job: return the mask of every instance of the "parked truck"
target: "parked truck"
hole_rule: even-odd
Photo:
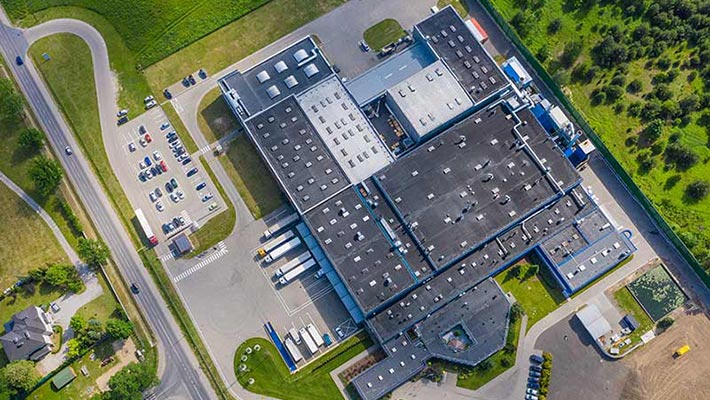
[[[268,264],[279,258],[285,254],[289,251],[299,246],[301,242],[300,238],[294,236],[294,238],[272,250],[272,251],[268,253],[264,259]]]
[[[317,329],[313,324],[307,324],[306,328],[308,332],[311,336],[318,347],[322,346],[324,344],[324,340],[322,338],[320,333]]]
[[[287,284],[301,274],[311,268],[317,265],[315,259],[312,258],[298,266],[285,274],[278,280],[282,286]]]
[[[299,339],[298,333],[295,328],[294,329],[293,327],[289,329],[288,332],[291,338],[296,344],[300,344],[301,342],[300,337]]]
[[[264,239],[268,239],[277,233],[290,225],[295,222],[299,219],[298,213],[293,213],[281,219],[267,229],[264,233]]]
[[[296,234],[290,230],[266,243],[260,248],[257,251],[260,257],[263,258],[272,250],[288,240],[292,239]]]
[[[289,261],[276,270],[275,275],[278,278],[282,276],[289,271],[311,258],[311,255],[309,251],[305,251],[297,257]]]
[[[295,364],[296,363],[298,362],[303,358],[302,355],[294,343],[291,339],[292,338],[287,337],[284,341],[285,346],[292,358]]]
[[[318,347],[308,333],[306,329],[307,328],[300,328],[299,333],[303,342],[305,343],[311,354],[315,354],[318,350]]]
[[[135,212],[136,217],[146,237],[151,245],[154,246],[158,244],[158,241],[152,230],[149,225],[145,216],[141,209],[136,209]]]
[[[485,43],[488,39],[488,35],[487,33],[480,24],[475,18],[471,18],[465,21],[465,25],[467,25],[476,40],[481,44]]]

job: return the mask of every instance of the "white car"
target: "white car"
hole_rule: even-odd
[[[184,199],[185,195],[181,190],[176,190],[176,192],[175,192],[179,198],[180,200]]]
[[[146,164],[142,161],[139,162],[139,167],[140,169],[144,169],[146,168]]]
[[[160,212],[164,211],[165,208],[161,201],[158,201],[156,204],[156,209]]]
[[[51,310],[55,313],[58,313],[60,311],[60,307],[54,302],[53,301],[50,305]]]
[[[171,200],[176,203],[180,200],[176,192],[175,191],[169,194]]]
[[[201,197],[202,198],[202,202],[206,202],[213,198],[213,194],[210,192]]]
[[[144,103],[148,103],[152,101],[154,101],[154,96],[150,95],[148,96],[144,99]]]
[[[209,205],[208,210],[211,211],[217,208],[218,206],[216,202],[214,202]]]
[[[66,146],[65,149],[65,153],[68,155],[72,155],[73,153],[70,147],[68,146]]]
[[[147,145],[147,144],[146,140],[142,137],[139,139],[139,143],[140,143],[142,147],[146,147]]]
[[[164,130],[169,128],[170,127],[170,123],[169,122],[165,122],[167,123],[163,123],[160,127],[160,130]]]
[[[532,395],[536,395],[538,394],[538,390],[531,388],[527,388],[526,392],[528,392],[526,393]]]
[[[157,104],[158,103],[154,100],[150,100],[152,101],[147,102],[145,106],[146,109],[150,109],[156,106]]]
[[[136,150],[136,146],[135,146],[134,142],[131,142],[128,144],[128,148],[130,152],[134,152]]]
[[[161,154],[157,151],[154,151],[153,153],[153,157],[156,161],[160,161],[162,158]]]
[[[155,202],[157,201],[157,197],[155,193],[154,192],[150,192],[149,194],[149,198],[151,202]]]
[[[180,140],[173,141],[175,142],[170,143],[169,148],[173,149],[177,147],[181,146],[181,144]]]
[[[119,110],[117,114],[117,118],[118,116],[119,118],[127,115],[128,114],[128,110],[126,109],[121,109],[123,110]]]

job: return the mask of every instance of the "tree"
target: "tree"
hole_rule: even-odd
[[[601,67],[610,68],[625,62],[628,61],[628,48],[624,44],[619,42],[611,35],[605,37],[602,41],[592,48],[591,52],[595,62]]]
[[[75,333],[79,334],[83,333],[86,329],[88,325],[85,319],[81,315],[77,314],[76,314],[70,318],[70,326]]]
[[[517,302],[515,302],[511,307],[510,316],[511,322],[514,322],[518,320],[525,312],[522,306]]]
[[[668,100],[672,98],[673,94],[670,88],[667,84],[663,83],[664,84],[659,84],[655,86],[654,90],[651,93],[652,96],[662,101]]]
[[[133,331],[133,327],[131,323],[127,321],[111,318],[106,323],[106,332],[111,338],[116,339],[126,339],[132,335]]]
[[[29,170],[29,175],[31,179],[41,195],[46,197],[54,192],[57,188],[62,180],[63,172],[60,165],[55,161],[40,155],[33,163]]]
[[[601,90],[596,90],[596,91],[592,93],[591,102],[592,105],[597,105],[601,104],[605,102],[607,97],[605,92]]]
[[[627,91],[631,93],[636,93],[640,92],[643,88],[643,84],[641,80],[639,79],[633,79],[627,86]]]
[[[710,192],[710,181],[702,180],[695,180],[686,187],[686,193],[688,197],[694,201],[700,201],[706,198]]]
[[[572,66],[580,55],[583,49],[583,45],[582,41],[578,40],[573,40],[565,45],[562,55],[560,57],[560,63],[564,68],[568,68]]]
[[[2,374],[9,387],[13,388],[17,390],[27,392],[35,386],[39,379],[35,370],[33,362],[28,360],[18,360],[20,361],[15,361],[9,364],[2,369]]]
[[[29,128],[22,131],[19,136],[18,140],[18,144],[22,147],[30,151],[36,151],[40,149],[43,143],[44,136],[42,132],[33,128]]]
[[[555,18],[548,24],[548,28],[547,29],[548,33],[553,34],[559,32],[562,26],[562,20],[559,18]]]
[[[103,243],[97,240],[81,238],[79,240],[78,249],[79,255],[84,262],[92,268],[98,268],[105,265],[110,254],[109,251]]]
[[[83,288],[83,284],[74,266],[70,265],[52,265],[45,270],[44,280],[49,284],[66,290],[67,289],[75,292],[80,292]]]
[[[665,330],[671,327],[674,323],[674,319],[671,317],[665,317],[658,322],[658,327],[661,329]]]
[[[142,400],[142,392],[152,386],[156,385],[159,382],[153,372],[144,364],[131,363],[110,378],[108,383],[110,390],[107,394],[107,398],[111,400]]]
[[[698,161],[699,157],[693,150],[679,142],[675,142],[668,145],[664,153],[668,163],[672,164],[681,169],[685,170],[695,165]]]
[[[0,118],[13,119],[17,119],[22,114],[24,106],[24,101],[22,96],[16,91],[12,82],[8,79],[0,79]]]
[[[659,120],[654,120],[642,131],[642,135],[643,139],[649,143],[653,143],[658,140],[661,136],[663,132],[664,125],[663,121]]]
[[[534,26],[535,22],[531,13],[527,10],[522,10],[515,14],[511,20],[511,24],[516,30],[520,36],[524,38],[524,37],[528,36]]]
[[[67,357],[72,358],[80,356],[82,351],[83,347],[81,343],[77,338],[72,338],[74,339],[70,339],[67,343]]]

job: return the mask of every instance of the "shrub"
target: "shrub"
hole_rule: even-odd
[[[62,180],[63,172],[60,165],[54,160],[49,159],[43,156],[39,156],[32,164],[28,172],[30,177],[40,194],[45,197],[53,193],[57,188]]]
[[[653,120],[642,132],[642,137],[649,143],[653,143],[660,138],[663,132],[664,125],[663,121],[659,120]]]
[[[0,119],[2,118],[14,120],[20,117],[23,111],[24,105],[24,98],[16,91],[12,82],[8,79],[0,79]]]
[[[702,180],[695,180],[686,187],[686,195],[694,201],[700,201],[706,198],[710,192],[710,181]]]
[[[643,84],[641,80],[639,79],[633,79],[627,86],[627,91],[631,93],[637,93],[643,90]]]
[[[132,335],[133,331],[133,327],[131,323],[127,321],[116,319],[109,319],[106,323],[106,333],[111,337],[115,339],[126,339]]]
[[[580,55],[583,49],[583,45],[582,41],[578,40],[574,40],[567,43],[564,48],[562,55],[560,57],[560,63],[564,68],[568,68],[572,66]]]
[[[698,161],[698,155],[693,150],[679,142],[673,142],[668,145],[664,153],[668,164],[674,165],[679,168],[685,170],[695,165]]]
[[[556,18],[549,22],[547,29],[548,33],[553,34],[559,32],[562,26],[562,21],[560,18]]]
[[[18,144],[23,148],[33,152],[38,151],[42,147],[43,143],[44,136],[42,132],[33,128],[29,128],[22,131],[19,136],[18,140]]]
[[[592,93],[591,102],[592,105],[597,105],[601,104],[606,101],[607,96],[605,92],[600,90],[598,90]]]
[[[658,327],[661,329],[665,330],[671,327],[674,323],[675,322],[673,318],[671,317],[665,317],[658,322]]]

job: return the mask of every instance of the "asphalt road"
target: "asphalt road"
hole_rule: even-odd
[[[87,161],[79,149],[67,125],[43,82],[26,54],[29,45],[22,31],[10,27],[4,11],[0,11],[0,50],[7,60],[11,70],[45,132],[67,175],[82,199],[97,229],[111,251],[112,257],[124,278],[140,287],[142,292],[135,299],[159,341],[159,352],[162,369],[161,384],[156,390],[156,397],[163,399],[207,399],[216,397],[198,365],[196,360],[151,278],[144,268],[138,254],[98,181],[92,172]],[[92,49],[106,47],[99,35],[99,42],[95,41],[96,37],[91,35],[87,43]],[[22,67],[14,63],[16,55],[22,55],[26,61]],[[68,157],[63,150],[68,145],[74,149],[74,154]]]

